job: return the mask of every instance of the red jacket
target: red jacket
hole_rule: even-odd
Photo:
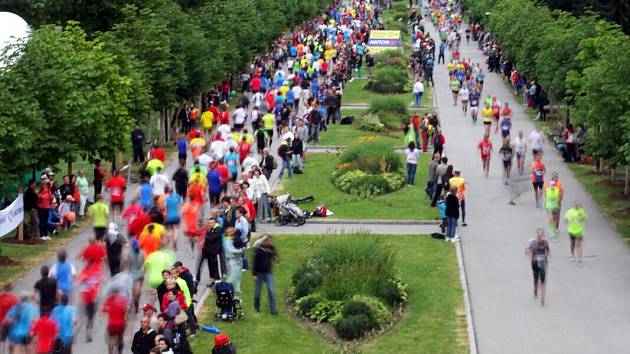
[[[185,311],[187,310],[187,306],[186,304],[185,297],[182,291],[177,291],[177,300],[182,310]],[[169,293],[168,292],[163,295],[163,297],[161,302],[161,308],[162,312],[166,311],[166,309],[169,303],[169,299],[168,297]]]

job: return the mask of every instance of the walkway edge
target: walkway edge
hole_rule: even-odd
[[[467,329],[469,344],[469,354],[478,354],[476,338],[476,334],[474,325],[474,321],[472,315],[472,311],[467,279],[465,267],[463,259],[463,252],[461,242],[456,242],[456,249],[458,266],[460,274],[460,280],[463,293],[464,302],[466,315]]]
[[[364,224],[369,225],[379,224],[392,225],[439,225],[441,222],[437,220],[358,220],[336,219],[318,218],[313,219],[308,219],[306,223],[317,224],[333,224],[356,225],[360,226]]]

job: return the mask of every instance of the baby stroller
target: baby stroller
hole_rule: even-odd
[[[294,226],[300,226],[304,224],[309,214],[301,210],[292,199],[290,194],[287,194],[276,197],[275,201],[275,205],[278,210],[278,214],[275,220],[275,224],[279,226],[283,226],[289,224],[289,223]]]
[[[232,283],[222,282],[215,283],[216,304],[218,311],[215,316],[215,320],[226,320],[233,321],[239,319],[244,315],[240,305],[240,299],[235,297],[234,290]]]

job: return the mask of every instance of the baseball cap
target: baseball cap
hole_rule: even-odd
[[[152,310],[155,311],[155,307],[152,305],[148,303],[146,303],[142,308],[143,312],[144,311]]]

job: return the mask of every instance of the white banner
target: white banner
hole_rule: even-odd
[[[19,194],[18,196],[12,204],[6,208],[0,211],[0,237],[1,237],[12,231],[23,221],[24,215],[23,194]]]

